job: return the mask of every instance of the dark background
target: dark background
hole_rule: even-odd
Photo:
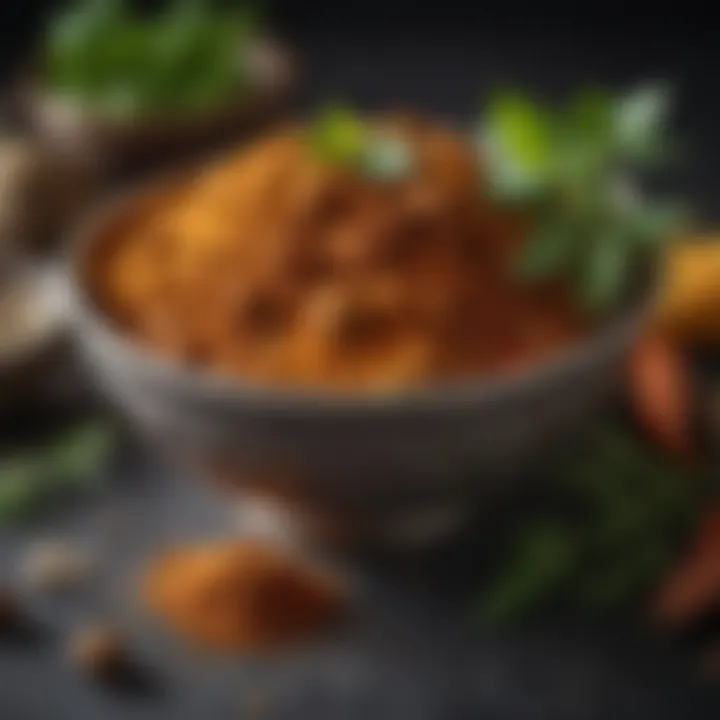
[[[491,30],[501,27],[530,28],[542,31],[553,28],[576,29],[584,26],[593,29],[627,30],[645,34],[665,29],[710,35],[714,32],[710,21],[714,14],[712,4],[699,2],[669,3],[649,3],[642,0],[510,0],[481,2],[470,0],[437,0],[421,2],[409,0],[347,0],[340,2],[330,0],[266,0],[260,3],[273,18],[292,28],[311,28],[318,31],[348,32],[389,27],[395,32],[416,31],[425,28],[455,30],[462,27],[476,31]],[[28,0],[24,2],[4,2],[3,19],[10,19],[12,25],[4,27],[11,33],[19,28],[30,29],[47,8],[61,4],[61,0]],[[138,0],[138,4],[149,6],[161,4],[162,0]],[[470,22],[476,27],[466,28]]]
[[[296,106],[306,109],[328,100],[344,100],[365,107],[403,106],[468,121],[476,114],[487,91],[498,84],[519,85],[539,93],[563,96],[581,83],[624,87],[645,78],[671,78],[677,89],[677,131],[683,142],[684,159],[673,174],[672,185],[691,196],[702,218],[710,220],[720,217],[715,200],[720,190],[720,145],[715,136],[720,123],[720,52],[712,3],[669,3],[611,0],[520,0],[411,2],[407,0],[270,0],[264,3],[272,28],[295,48],[304,82]],[[3,3],[0,12],[0,68],[6,87],[19,67],[25,63],[51,9],[61,4],[58,0],[29,0]],[[146,7],[160,3],[145,1]]]

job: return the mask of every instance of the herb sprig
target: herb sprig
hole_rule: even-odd
[[[51,21],[46,38],[43,70],[45,83],[55,92],[74,99],[108,117],[122,119],[150,112],[199,111],[216,106],[246,87],[248,80],[243,53],[257,33],[259,24],[255,10],[248,5],[222,11],[206,0],[173,0],[167,9],[157,15],[144,17],[130,13],[124,0],[79,0],[78,4]]]
[[[490,100],[478,136],[491,190],[497,199],[525,209],[532,219],[533,228],[518,267],[520,277],[527,282],[561,277],[570,283],[587,309],[600,313],[614,309],[625,297],[635,272],[657,252],[686,216],[682,207],[673,203],[652,202],[642,196],[635,183],[637,172],[660,167],[672,155],[666,128],[672,99],[669,89],[661,84],[645,86],[620,97],[601,91],[585,91],[560,108],[550,108],[516,92],[500,92]]]
[[[109,427],[99,424],[80,425],[46,447],[36,448],[7,457],[0,458],[0,524],[11,524],[30,519],[57,499],[70,493],[86,491],[98,485],[104,465],[115,446],[116,436]]]
[[[372,180],[380,182],[390,182],[402,180],[413,172],[415,159],[408,143],[396,135],[382,132],[366,123],[358,114],[348,107],[336,104],[325,109],[311,123],[309,129],[309,142],[314,155],[325,163],[357,172]]]
[[[567,609],[596,613],[620,607],[640,598],[653,587],[676,554],[698,508],[701,484],[691,482],[683,470],[669,464],[622,424],[603,423],[596,428],[555,479],[548,482],[546,502],[528,518],[521,518],[523,526],[499,569],[483,590],[476,609],[476,616],[482,625],[492,627],[515,624],[553,603]],[[562,507],[551,501],[562,498]]]

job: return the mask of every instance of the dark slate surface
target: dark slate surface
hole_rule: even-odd
[[[224,661],[198,658],[152,629],[128,595],[126,576],[136,572],[150,553],[173,541],[229,532],[234,523],[227,508],[194,484],[128,457],[110,492],[50,518],[31,534],[61,532],[96,542],[104,559],[101,586],[81,598],[39,603],[35,610],[48,628],[35,646],[0,644],[0,720],[110,720],[132,718],[159,720],[220,720],[237,717],[270,717],[300,719],[406,718],[451,720],[455,718],[582,720],[586,718],[715,718],[720,710],[720,699],[694,680],[694,667],[684,649],[656,639],[625,623],[596,627],[569,621],[493,637],[472,631],[462,606],[443,583],[451,574],[472,585],[473,553],[466,550],[456,564],[436,558],[445,571],[440,577],[424,565],[416,565],[413,572],[401,573],[399,564],[382,575],[358,572],[362,599],[354,627],[318,647],[278,661]],[[720,101],[715,91],[720,48],[685,33],[647,37],[614,32],[599,37],[586,28],[582,33],[536,34],[506,30],[490,33],[471,27],[394,39],[390,30],[364,29],[355,33],[295,33],[310,81],[299,102],[304,108],[325,97],[346,98],[367,106],[402,104],[468,121],[485,91],[498,82],[513,81],[558,94],[578,82],[595,81],[624,84],[636,78],[664,75],[680,81],[680,125],[689,141],[690,162],[672,178],[674,184],[690,190],[707,217],[718,217],[715,198],[720,188],[720,147],[714,135],[720,124]],[[120,617],[144,657],[160,672],[158,691],[145,697],[114,695],[81,680],[59,660],[58,649],[69,629],[89,615]],[[26,533],[4,532],[0,536],[0,564],[3,576],[12,575],[17,549],[24,544]],[[418,592],[418,586],[440,585],[440,592]]]
[[[201,657],[160,631],[145,615],[130,578],[140,575],[149,555],[177,542],[231,534],[237,526],[229,506],[201,485],[142,461],[125,461],[107,490],[77,508],[62,510],[27,531],[0,534],[0,562],[5,576],[12,576],[26,538],[57,534],[92,544],[102,561],[99,577],[85,592],[31,602],[32,611],[42,624],[35,642],[0,643],[0,717],[4,720],[145,718],[155,720],[208,720],[241,717],[335,720],[342,718],[416,718],[434,720],[470,717],[569,720],[581,718],[712,718],[720,711],[720,697],[698,682],[692,656],[683,649],[617,620],[601,626],[565,619],[494,635],[479,633],[468,617],[468,594],[457,590],[474,586],[472,553],[453,547],[425,558],[352,569],[360,597],[354,622],[320,644],[273,660],[237,660]],[[152,670],[148,692],[118,692],[89,683],[63,662],[61,648],[70,629],[91,617],[111,618],[129,633],[139,658]],[[466,579],[456,587],[445,582],[460,574]]]

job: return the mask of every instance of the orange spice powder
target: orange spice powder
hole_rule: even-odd
[[[281,648],[309,638],[325,629],[340,616],[346,606],[347,596],[337,580],[270,547],[255,542],[245,541],[184,548],[174,551],[152,563],[143,589],[150,609],[180,635],[197,646],[211,650],[249,652],[263,652]]]
[[[100,303],[130,334],[154,350],[181,362],[272,386],[319,386],[348,391],[391,392],[443,380],[514,371],[556,352],[587,331],[585,319],[561,287],[524,287],[514,273],[514,257],[525,236],[524,224],[489,201],[471,139],[421,119],[377,119],[376,125],[407,140],[416,164],[410,177],[382,183],[345,168],[330,166],[312,155],[304,127],[273,135],[199,173],[172,198],[130,225],[107,248],[93,270]]]

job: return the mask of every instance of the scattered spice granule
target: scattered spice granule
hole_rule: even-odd
[[[293,644],[320,632],[337,619],[346,606],[347,595],[338,580],[272,548],[254,541],[231,542],[175,550],[152,564],[144,588],[149,608],[186,639],[203,648],[226,651],[267,651]]]
[[[121,672],[128,663],[128,655],[125,643],[121,635],[112,626],[98,625],[92,625],[81,628],[72,635],[68,643],[67,656],[70,663],[90,675],[97,678],[109,678]]]
[[[8,590],[0,588],[0,634],[15,629],[24,618],[24,616],[21,605],[15,594]]]
[[[27,549],[22,559],[21,567],[23,576],[28,584],[33,588],[42,591],[51,591],[70,588],[84,581],[90,573],[93,564],[91,556],[87,549],[61,540],[43,540],[31,544]]]

